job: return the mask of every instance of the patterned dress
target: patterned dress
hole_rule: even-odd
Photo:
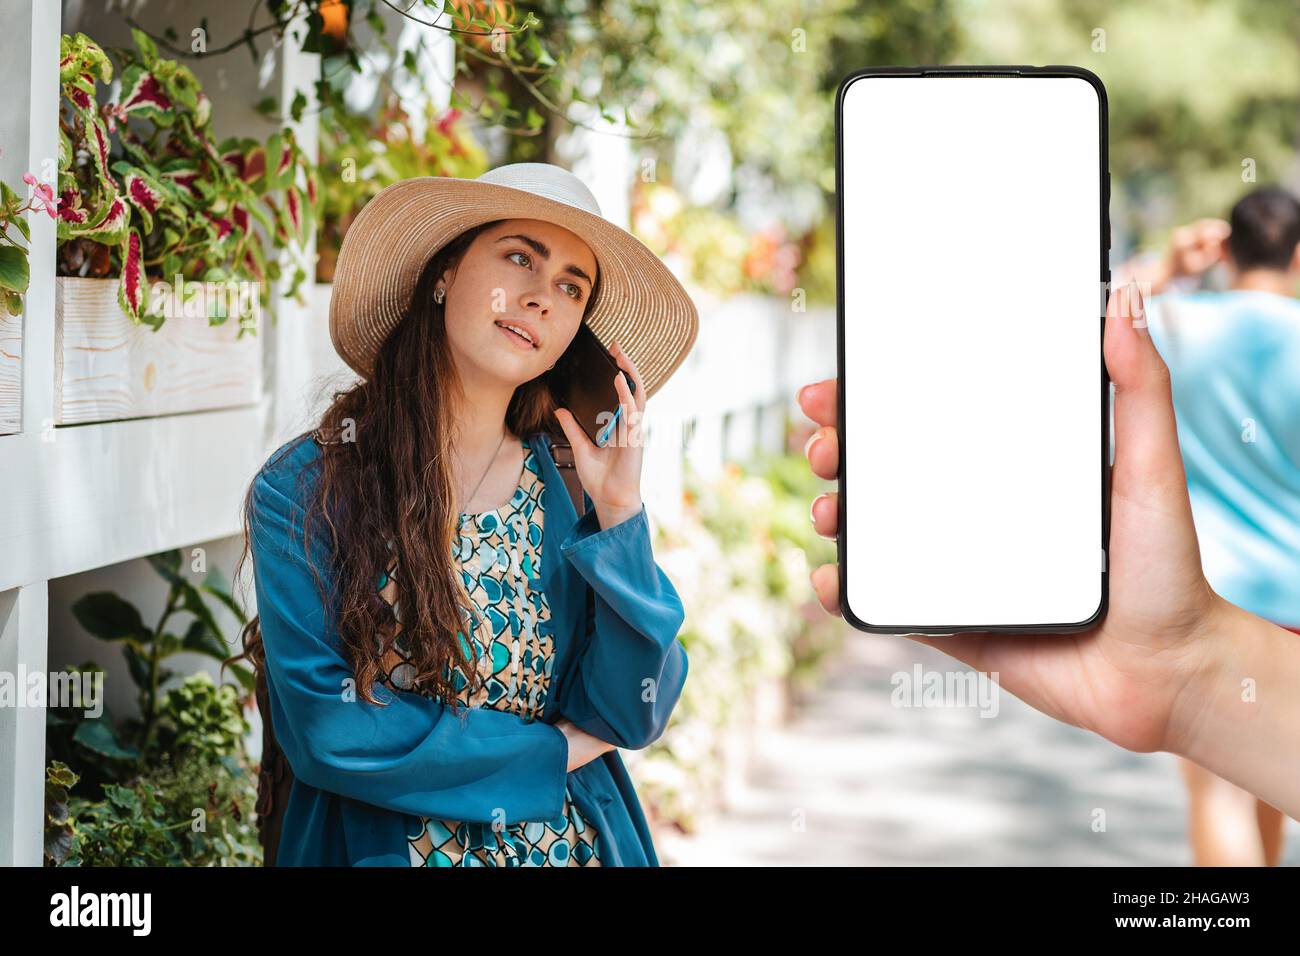
[[[452,555],[461,568],[463,582],[482,619],[472,622],[470,638],[483,684],[472,693],[459,664],[451,678],[462,705],[495,708],[532,721],[543,711],[552,671],[555,644],[552,634],[538,634],[538,623],[551,619],[545,594],[538,585],[544,528],[543,483],[536,453],[524,439],[525,460],[521,479],[510,501],[502,508],[460,516],[460,535]],[[551,821],[526,821],[503,825],[425,818],[408,838],[411,866],[600,866],[595,828],[577,811],[567,785],[562,813]],[[392,689],[410,690],[415,671],[400,626],[400,607],[397,594],[398,570],[395,558],[379,582],[380,595],[392,605],[400,633],[383,661],[381,681]],[[464,632],[458,634],[464,649]]]

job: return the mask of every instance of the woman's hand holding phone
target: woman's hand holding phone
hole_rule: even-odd
[[[579,477],[592,502],[602,529],[612,527],[638,514],[643,505],[640,489],[643,449],[641,420],[645,409],[645,389],[639,371],[616,340],[609,352],[623,371],[615,376],[615,386],[620,399],[619,421],[612,439],[603,447],[597,447],[567,408],[557,408],[556,416],[572,448]],[[630,376],[637,386],[634,396],[623,375]]]
[[[1042,712],[1067,723],[1091,730],[1124,748],[1140,752],[1163,750],[1185,755],[1294,815],[1300,814],[1300,783],[1293,771],[1300,759],[1300,645],[1294,635],[1230,604],[1212,591],[1203,574],[1177,436],[1169,372],[1147,332],[1140,292],[1132,285],[1110,292],[1104,337],[1105,362],[1115,389],[1115,460],[1112,469],[1109,612],[1098,627],[1084,633],[1034,635],[967,633],[949,637],[909,635],[981,671],[999,673],[999,685]],[[838,477],[837,380],[831,379],[802,388],[798,401],[807,416],[822,426],[805,447],[812,471],[826,480]],[[812,583],[825,610],[839,615],[838,568],[825,564],[812,572]],[[811,517],[818,533],[830,538],[838,534],[838,504],[836,492],[814,500]],[[1244,703],[1242,682],[1249,677],[1264,703]]]

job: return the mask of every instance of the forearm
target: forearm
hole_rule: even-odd
[[[1222,600],[1205,631],[1206,654],[1194,678],[1184,686],[1171,723],[1169,751],[1187,758],[1248,791],[1296,819],[1300,819],[1300,636]]]
[[[597,505],[594,509],[596,513],[598,525],[601,530],[606,530],[617,526],[639,514],[643,507],[643,503],[638,502],[635,506],[630,505],[622,507],[604,507]]]
[[[554,724],[565,736],[568,742],[568,772],[572,772],[600,757],[605,753],[617,748],[614,745],[598,738],[583,730],[567,718],[563,717]]]

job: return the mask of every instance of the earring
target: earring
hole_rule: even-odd
[[[441,288],[434,291],[433,297],[435,302],[441,304],[445,297],[445,290]]]

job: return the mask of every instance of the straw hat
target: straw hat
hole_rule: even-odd
[[[361,377],[368,377],[381,342],[397,326],[409,304],[421,270],[434,253],[462,231],[488,221],[515,218],[539,219],[567,228],[588,243],[598,262],[601,289],[585,321],[606,348],[616,337],[641,373],[648,399],[682,364],[698,333],[698,311],[682,285],[654,253],[631,234],[604,218],[592,193],[572,172],[546,163],[515,163],[494,168],[474,180],[444,177],[415,177],[389,185],[364,206],[346,233],[337,260],[329,314],[330,334],[335,350]]]

